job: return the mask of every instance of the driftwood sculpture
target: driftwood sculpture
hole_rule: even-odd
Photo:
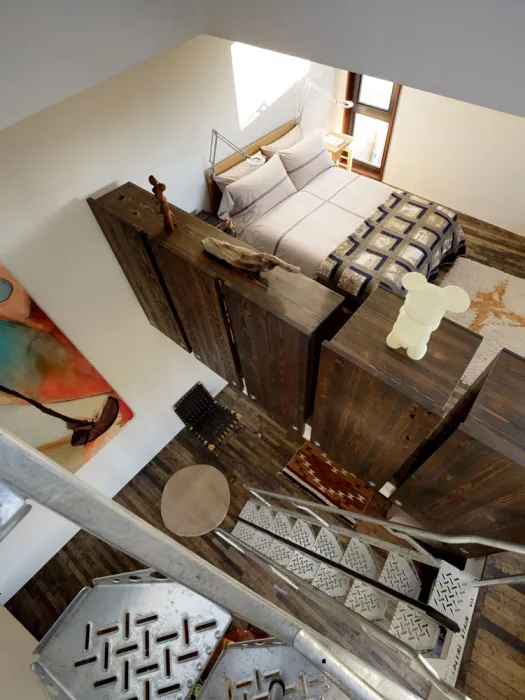
[[[205,238],[202,242],[203,247],[208,253],[234,267],[253,272],[266,271],[278,266],[292,273],[299,273],[301,268],[287,263],[275,256],[240,246],[234,245],[228,242],[219,240],[212,238]]]
[[[152,175],[149,176],[149,181],[152,186],[152,191],[155,196],[156,201],[159,205],[160,211],[163,216],[164,224],[164,231],[167,233],[173,233],[175,229],[176,220],[172,212],[171,212],[169,204],[164,195],[166,189],[166,185],[158,182],[156,178]]]

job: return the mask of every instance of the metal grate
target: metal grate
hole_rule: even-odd
[[[323,564],[319,568],[312,582],[312,586],[332,597],[341,597],[347,594],[350,583],[350,577],[346,575],[337,569]]]
[[[345,567],[370,578],[375,580],[376,574],[376,565],[374,561],[370,547],[364,543],[356,539],[352,539],[345,552],[340,563]]]
[[[189,589],[149,570],[95,580],[94,587],[81,592],[37,647],[38,660],[32,667],[50,695],[62,700],[151,700],[164,697],[182,700],[188,697],[231,621],[230,614],[215,604]]]
[[[230,700],[268,700],[270,685],[274,680],[281,680],[285,687],[285,696],[287,700],[342,700],[344,697],[337,688],[331,688],[326,678],[298,652],[274,639],[231,645],[223,653],[208,678],[199,696],[199,700],[219,700],[223,698]]]
[[[341,561],[343,553],[342,549],[336,536],[330,531],[322,527],[316,539],[315,544],[314,551],[319,554],[337,563]]]
[[[432,651],[436,645],[439,637],[440,631],[439,626],[417,611],[404,603],[399,603],[394,614],[389,630],[390,634],[394,636],[407,644],[417,651]]]
[[[396,553],[390,553],[387,558],[379,579],[380,582],[396,591],[414,599],[418,599],[421,589],[421,583],[417,574],[414,568],[408,560]]]
[[[309,524],[302,520],[297,520],[290,536],[291,541],[311,551],[315,548],[315,536],[312,528]]]
[[[429,605],[452,619],[457,619],[462,610],[464,601],[469,591],[463,586],[474,578],[466,572],[461,571],[447,562],[442,562],[429,599]]]
[[[252,501],[248,501],[243,508],[239,516],[241,518],[246,521],[254,524],[258,524],[259,512],[259,507]]]
[[[345,602],[345,606],[360,614],[367,619],[373,621],[381,620],[385,616],[388,605],[388,600],[374,589],[373,587],[359,580],[355,580],[352,586]]]
[[[320,566],[319,562],[315,559],[304,554],[302,552],[296,551],[292,559],[286,568],[293,573],[302,579],[310,582],[315,576]]]

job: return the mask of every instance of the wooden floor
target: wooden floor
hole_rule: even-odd
[[[165,482],[178,469],[197,463],[216,464],[227,477],[231,491],[231,506],[223,528],[231,531],[236,517],[248,498],[243,483],[301,496],[302,492],[279,474],[282,468],[302,443],[292,442],[284,431],[250,400],[229,387],[219,396],[223,403],[239,411],[250,430],[243,428],[226,442],[216,460],[186,429],[152,460],[118,495],[115,500],[165,532],[160,515],[160,499]],[[42,637],[83,586],[90,585],[93,578],[137,569],[143,566],[84,532],[77,535],[10,600],[6,607],[38,640]],[[200,538],[186,538],[182,541],[189,548],[276,604],[286,609],[307,624],[338,642],[406,687],[426,696],[429,687],[395,655],[384,652],[352,629],[341,619],[330,619],[324,611],[317,610],[308,600],[288,591],[283,584],[263,572],[211,534]],[[373,502],[371,513],[380,516],[385,514],[389,504],[381,496]],[[257,431],[264,433],[262,439],[255,436]]]
[[[467,253],[466,257],[488,266],[494,267],[514,276],[525,278],[525,237],[513,233],[462,214],[458,214],[459,220],[465,234],[467,246]]]
[[[160,496],[167,479],[180,468],[195,463],[215,463],[229,479],[233,500],[224,528],[231,529],[234,519],[247,499],[243,483],[283,492],[297,493],[295,488],[278,473],[298,447],[285,432],[250,401],[229,388],[221,396],[224,403],[240,411],[250,430],[243,429],[227,442],[216,459],[185,430],[153,459],[120,493],[115,500],[164,531],[160,516]],[[517,700],[525,697],[525,586],[482,589],[459,679],[458,687],[475,700]],[[41,638],[82,587],[90,584],[92,578],[140,568],[139,563],[84,533],[80,533],[33,577],[6,606],[37,639]],[[184,540],[185,545],[320,631],[327,634],[401,683],[425,696],[427,688],[414,673],[404,668],[397,656],[379,653],[377,648],[351,630],[340,620],[333,620],[318,612],[301,598],[284,590],[212,536]],[[525,239],[465,216],[459,216],[467,238],[468,257],[520,277],[525,277]],[[484,577],[525,572],[525,560],[512,555],[502,554],[489,558]],[[258,438],[253,431],[261,430],[264,437]]]

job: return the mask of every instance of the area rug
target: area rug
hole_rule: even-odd
[[[326,454],[307,441],[295,454],[283,469],[283,475],[305,490],[312,494],[326,504],[357,513],[363,512],[370,501],[374,491],[353,474],[328,458]]]
[[[443,280],[440,286],[459,285],[468,292],[471,298],[470,308],[463,314],[447,314],[448,318],[483,336],[483,340],[462,378],[462,382],[470,385],[501,350],[505,347],[519,355],[525,355],[525,280],[468,259],[458,259]]]

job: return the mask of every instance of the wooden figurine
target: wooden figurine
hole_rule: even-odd
[[[159,183],[153,175],[149,175],[149,181],[152,186],[152,191],[159,206],[164,220],[164,231],[167,233],[173,233],[175,229],[176,220],[170,209],[170,205],[164,195],[167,186],[163,183]]]

